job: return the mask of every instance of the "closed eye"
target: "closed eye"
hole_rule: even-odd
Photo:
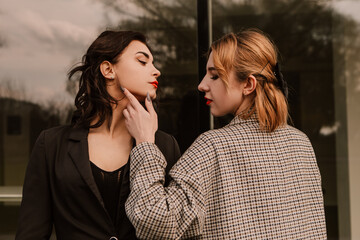
[[[146,65],[146,62],[138,59],[138,60],[142,65]]]
[[[220,77],[217,75],[213,75],[215,76],[211,76],[210,79],[215,80],[216,80]]]

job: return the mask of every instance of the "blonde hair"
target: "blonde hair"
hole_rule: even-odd
[[[213,54],[214,65],[221,79],[228,85],[230,71],[234,71],[238,81],[244,81],[252,74],[257,80],[257,84],[252,102],[243,113],[241,117],[247,119],[256,111],[261,130],[272,132],[279,127],[287,124],[288,112],[288,107],[286,98],[278,86],[278,81],[274,73],[275,66],[278,62],[278,51],[274,43],[264,33],[257,29],[248,29],[235,33],[229,33],[213,43],[210,50]]]

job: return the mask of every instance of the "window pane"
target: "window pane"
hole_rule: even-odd
[[[289,102],[291,119],[295,127],[306,133],[313,145],[322,177],[328,235],[329,239],[336,239],[340,236],[348,236],[349,228],[349,200],[347,162],[347,148],[354,144],[354,140],[348,143],[346,134],[354,131],[359,134],[358,128],[347,129],[348,121],[359,121],[359,110],[352,110],[352,116],[346,110],[350,106],[346,99],[359,99],[360,83],[358,76],[360,59],[358,55],[360,46],[359,12],[360,4],[356,1],[328,1],[298,0],[290,1],[268,0],[255,0],[231,1],[213,0],[213,35],[214,40],[231,31],[236,32],[243,28],[254,27],[259,28],[270,35],[280,50],[284,77],[287,81],[289,86]],[[220,127],[227,123],[230,118],[215,118],[215,127]],[[359,153],[354,151],[354,157],[359,158]],[[349,90],[348,85],[352,84],[353,88]]]

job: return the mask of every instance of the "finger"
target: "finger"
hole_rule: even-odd
[[[156,114],[153,104],[150,98],[151,97],[146,97],[145,104],[147,110],[152,117],[154,114]]]
[[[123,88],[124,90],[124,94],[128,99],[130,103],[133,107],[133,108],[137,110],[141,108],[142,108],[142,107],[138,100],[125,88]]]
[[[126,108],[129,114],[129,116],[131,116],[135,115],[136,111],[133,106],[129,103],[129,105],[128,103]]]
[[[130,116],[130,115],[127,109],[124,109],[123,112],[123,114],[126,120],[129,120]]]

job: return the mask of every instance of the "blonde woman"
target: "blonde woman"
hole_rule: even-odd
[[[172,179],[169,186],[164,187],[164,171],[166,164],[165,158],[153,142],[155,132],[157,128],[157,117],[150,101],[146,101],[147,111],[143,109],[136,99],[125,89],[125,94],[130,100],[124,114],[129,131],[136,140],[137,145],[131,152],[131,167],[130,172],[131,192],[126,203],[126,212],[136,230],[137,238],[146,239],[326,239],[326,231],[320,175],[312,146],[306,135],[293,127],[287,125],[288,111],[286,96],[287,88],[279,69],[277,49],[271,40],[259,30],[249,29],[235,34],[231,33],[224,36],[212,44],[208,59],[206,75],[197,88],[204,93],[213,116],[220,116],[230,113],[235,116],[227,126],[201,134],[170,171]]]

